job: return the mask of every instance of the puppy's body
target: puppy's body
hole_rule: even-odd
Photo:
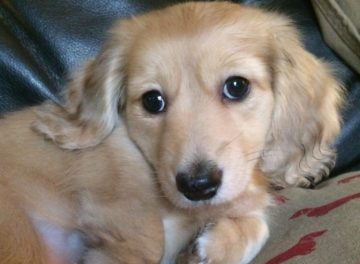
[[[161,221],[164,227],[165,246],[161,263],[174,263],[176,258],[179,263],[249,263],[269,237],[263,209],[270,203],[265,181],[282,186],[309,186],[328,174],[333,165],[335,154],[331,147],[340,128],[339,108],[341,104],[341,89],[329,73],[326,66],[304,50],[289,20],[279,15],[224,2],[202,3],[190,2],[120,22],[111,31],[111,36],[98,56],[89,62],[69,85],[65,107],[46,105],[38,109],[36,118],[32,110],[13,115],[0,121],[2,140],[0,154],[7,157],[1,160],[2,197],[10,197],[3,206],[10,206],[22,224],[24,237],[36,246],[29,248],[37,258],[44,258],[43,244],[32,228],[34,217],[69,230],[77,228],[85,233],[92,248],[85,256],[85,263],[123,263],[156,262],[162,249]],[[13,218],[7,218],[0,230],[15,230]],[[33,121],[35,130],[53,141],[59,148],[29,129]],[[1,256],[11,256],[17,246],[16,241]],[[29,156],[19,156],[20,150],[26,150]],[[134,236],[140,230],[143,234]]]
[[[35,108],[13,114],[0,120],[0,157],[0,196],[1,217],[0,226],[0,263],[8,264],[23,263],[39,264],[68,263],[76,257],[73,252],[76,248],[70,248],[71,238],[76,230],[83,232],[90,247],[99,244],[110,258],[119,259],[119,263],[158,263],[162,254],[162,224],[156,201],[156,193],[150,170],[138,151],[128,139],[125,129],[119,128],[96,148],[82,151],[68,151],[59,148],[36,133],[30,128],[36,119]],[[100,263],[102,256],[94,249],[87,253],[88,263]],[[122,245],[116,247],[116,243]]]
[[[59,148],[36,133],[30,128],[37,119],[35,108],[12,114],[0,121],[1,126],[0,135],[4,140],[0,141],[1,169],[1,204],[2,214],[0,243],[1,263],[13,264],[18,263],[67,263],[79,258],[81,248],[71,247],[70,240],[76,230],[83,232],[88,243],[94,243],[94,249],[87,252],[87,263],[100,263],[97,261],[109,261],[104,263],[157,263],[164,253],[161,263],[174,263],[180,250],[184,249],[197,232],[204,232],[213,228],[214,223],[217,219],[238,217],[259,219],[259,225],[263,225],[259,243],[257,241],[257,228],[244,234],[249,239],[254,239],[255,251],[246,244],[236,248],[240,252],[248,250],[247,256],[251,259],[260,248],[257,244],[263,244],[269,234],[261,212],[268,202],[268,196],[265,191],[265,185],[260,175],[255,177],[248,189],[230,203],[219,206],[206,206],[192,210],[175,208],[172,204],[159,198],[151,177],[152,173],[136,148],[129,140],[124,129],[118,128],[98,146],[87,150],[77,151],[68,151]],[[97,244],[105,247],[104,253],[110,255],[109,260],[104,255],[97,256]],[[185,252],[179,261],[187,264],[189,252]],[[162,223],[164,224],[166,245],[163,253],[163,239]],[[206,245],[213,248],[214,252],[222,251],[214,244]],[[230,230],[219,231],[219,238],[228,232],[233,236]],[[118,247],[112,249],[112,242]],[[208,240],[203,239],[204,247]]]

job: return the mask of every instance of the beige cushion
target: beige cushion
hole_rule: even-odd
[[[315,189],[290,188],[275,193],[277,204],[269,209],[270,238],[264,248],[256,259],[251,263],[256,264],[278,264],[282,263],[291,264],[359,264],[360,258],[360,172],[346,174],[327,180],[322,183]]]

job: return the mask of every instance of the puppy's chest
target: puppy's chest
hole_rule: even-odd
[[[80,233],[74,230],[65,228],[58,225],[54,224],[49,221],[40,218],[33,214],[32,213],[31,219],[45,246],[46,254],[50,263],[77,263],[80,259],[84,251],[84,245]]]
[[[163,256],[161,262],[163,264],[175,263],[176,258],[181,250],[184,249],[191,239],[196,233],[198,229],[198,226],[195,221],[191,221],[191,219],[181,216],[173,214],[168,214],[163,217],[163,222],[165,237],[165,248]]]

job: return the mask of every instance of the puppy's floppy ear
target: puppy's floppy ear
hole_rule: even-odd
[[[110,38],[98,55],[95,59],[91,60],[77,73],[74,78],[69,84],[66,92],[65,105],[61,107],[51,104],[44,105],[38,112],[38,119],[34,126],[35,130],[43,134],[65,149],[78,149],[96,145],[110,134],[119,121],[118,110],[123,86],[126,48],[130,41],[129,36],[126,36],[124,22],[116,25],[111,32]]]
[[[336,155],[332,147],[340,129],[340,120],[339,111],[342,101],[342,89],[332,76],[328,67],[322,62],[306,51],[303,47],[297,33],[289,21],[285,18],[279,17],[273,20],[272,30],[273,56],[272,60],[273,82],[273,88],[275,103],[272,122],[261,164],[262,170],[268,174],[275,185],[295,185],[307,187],[320,181],[322,177],[327,176],[334,165]]]

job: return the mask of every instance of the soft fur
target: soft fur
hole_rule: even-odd
[[[108,40],[99,55],[78,72],[68,88],[65,107],[48,104],[11,115],[0,121],[0,176],[0,209],[8,213],[1,213],[0,230],[0,263],[12,264],[22,263],[58,263],[62,259],[50,250],[34,227],[44,222],[62,229],[65,233],[75,229],[83,232],[89,246],[82,263],[156,263],[162,258],[161,263],[214,263],[248,263],[262,247],[269,235],[263,211],[270,202],[266,181],[278,186],[312,186],[328,175],[334,163],[335,153],[332,146],[340,128],[339,108],[342,102],[341,89],[331,75],[327,66],[305,50],[291,22],[284,16],[225,2],[190,2],[118,22],[112,29]],[[210,200],[195,202],[187,199],[176,189],[175,176],[179,171],[190,170],[193,164],[202,160],[211,160],[223,169],[223,180],[216,196]],[[224,80],[231,76],[242,76],[251,82],[251,93],[242,102],[230,102],[221,97]],[[154,89],[161,91],[167,99],[167,112],[152,116],[144,110],[140,99],[145,92]],[[30,129],[32,122],[34,129],[53,141],[59,148]]]

